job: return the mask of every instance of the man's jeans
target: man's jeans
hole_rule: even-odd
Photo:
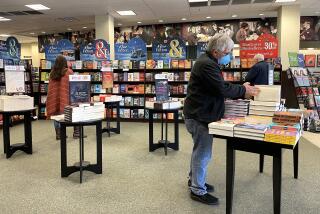
[[[208,164],[211,159],[212,154],[212,150],[213,136],[209,135],[208,128],[206,125],[199,122],[193,119],[185,119],[185,123],[188,131],[192,136],[194,145],[193,148],[190,167],[190,171],[189,175],[192,183],[190,189],[193,193],[199,195],[203,195],[207,193],[205,185],[206,181],[207,167]]]

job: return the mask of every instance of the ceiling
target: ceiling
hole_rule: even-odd
[[[43,15],[33,15],[5,16],[13,20],[6,22],[0,22],[0,34],[5,34],[25,36],[24,39],[28,39],[36,41],[36,37],[43,32],[47,33],[66,32],[69,27],[73,30],[83,30],[83,26],[89,29],[94,29],[94,16],[109,14],[115,18],[115,27],[120,23],[124,26],[137,25],[138,20],[142,22],[142,25],[159,23],[160,19],[167,23],[187,22],[180,19],[185,17],[189,21],[220,20],[221,19],[232,19],[232,15],[237,14],[236,19],[243,18],[251,18],[262,17],[258,15],[262,13],[267,17],[273,17],[277,16],[277,8],[283,4],[274,3],[274,0],[221,0],[221,2],[212,2],[213,6],[195,7],[190,7],[188,0],[89,0],[36,0],[0,0],[0,12],[21,11],[31,10],[23,5],[29,4],[42,4],[52,9],[43,11]],[[320,15],[315,12],[320,12],[320,7],[319,0],[297,0],[294,4],[301,4],[301,15]],[[133,10],[137,16],[120,16],[116,11],[118,10]],[[248,4],[237,4],[237,3],[251,2]],[[268,3],[253,3],[258,2],[270,2]],[[207,16],[213,17],[207,20]]]

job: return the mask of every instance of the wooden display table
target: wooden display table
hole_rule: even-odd
[[[148,109],[149,111],[149,152],[152,152],[159,148],[164,148],[165,154],[166,156],[167,154],[167,149],[168,147],[174,150],[178,151],[179,149],[179,119],[178,112],[180,108],[178,109],[170,109],[166,110],[156,109]],[[156,113],[161,113],[162,117],[161,118],[161,140],[158,141],[158,143],[154,143],[153,134],[153,126],[154,122],[153,115]],[[172,144],[168,139],[168,113],[173,113],[174,115],[174,141]],[[164,113],[166,115],[166,119],[162,118]],[[165,124],[165,134],[164,131],[164,122]]]
[[[59,121],[61,126],[60,136],[61,148],[61,177],[67,177],[71,174],[75,172],[80,171],[80,183],[82,183],[83,170],[91,171],[97,174],[102,174],[102,120],[91,120],[93,121],[79,122],[71,122]],[[72,166],[67,166],[67,157],[66,136],[66,127],[80,127],[79,147],[79,151],[80,161]],[[91,164],[84,160],[84,134],[83,127],[85,126],[96,126],[96,132],[97,154],[97,164]]]
[[[269,142],[233,137],[229,137],[217,135],[212,135],[216,138],[226,139],[227,147],[226,170],[226,214],[232,214],[233,193],[234,185],[235,163],[235,150],[242,151],[260,154],[260,172],[263,172],[263,155],[268,155],[273,157],[273,200],[274,214],[281,214],[281,192],[282,170],[282,155],[283,149],[293,150],[294,156],[294,178],[297,179],[298,177],[298,161],[299,145],[299,141],[294,145],[280,144]]]
[[[17,111],[0,111],[0,112],[3,116],[3,132],[4,152],[5,153],[7,159],[11,157],[16,151],[20,150],[28,154],[32,154],[32,127],[31,123],[32,119],[32,112],[36,109],[32,109]],[[12,115],[23,115],[24,117],[24,133],[25,139],[24,143],[10,145],[10,127],[11,125],[10,120]]]

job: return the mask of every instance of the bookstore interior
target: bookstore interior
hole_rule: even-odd
[[[320,92],[320,0],[143,0],[43,1],[1,0],[0,8],[0,130],[2,134],[3,152],[0,158],[1,213],[194,213],[320,213]]]

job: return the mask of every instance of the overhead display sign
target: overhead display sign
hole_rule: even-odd
[[[128,43],[116,43],[115,46],[115,59],[118,60],[133,60],[137,61],[146,60],[147,58],[147,51],[146,44],[141,38],[137,37],[136,38],[132,38]]]
[[[165,40],[162,42],[153,42],[152,49],[152,57],[154,60],[158,60],[177,59],[186,59],[186,45],[184,41],[182,39],[178,38],[177,39]]]
[[[75,60],[75,49],[73,45],[70,41],[66,39],[62,39],[55,45],[47,45],[45,48],[45,56],[46,60],[51,61],[55,61],[58,55],[62,55],[68,60]]]
[[[0,39],[0,59],[5,59],[3,60],[7,63],[5,64],[16,64],[20,61],[21,53],[21,45],[15,37],[8,37],[6,41],[1,41]]]
[[[198,57],[206,52],[208,46],[208,42],[198,42],[197,45],[197,57]]]
[[[82,46],[80,48],[80,60],[85,61],[99,61],[110,60],[110,45],[107,41],[100,39],[93,41],[93,43],[89,43],[88,45]]]
[[[252,59],[257,54],[263,54],[265,58],[277,58],[278,56],[278,42],[277,38],[269,34],[263,34],[255,40],[247,41],[241,41],[240,44],[240,58],[243,59]]]

